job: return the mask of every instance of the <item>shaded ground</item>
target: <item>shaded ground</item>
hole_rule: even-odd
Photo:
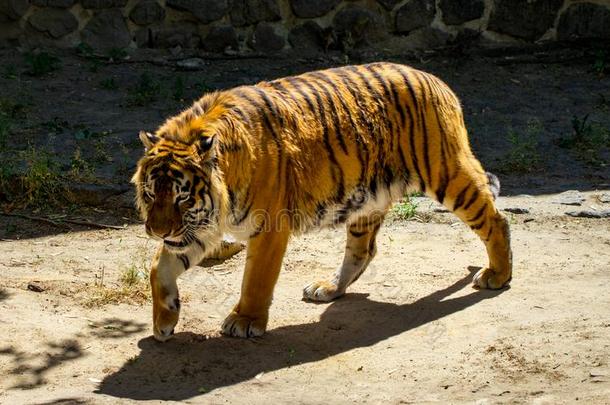
[[[401,60],[434,73],[449,83],[462,99],[474,149],[487,168],[500,174],[504,192],[499,207],[529,209],[529,214],[511,215],[516,273],[510,289],[497,292],[475,291],[469,285],[471,273],[485,263],[484,249],[474,234],[450,214],[440,213],[428,200],[419,200],[417,220],[386,223],[380,234],[379,255],[345,298],[329,304],[317,305],[300,301],[302,285],[329,274],[341,260],[344,231],[325,230],[292,240],[275,297],[268,334],[261,339],[237,340],[218,336],[220,321],[237,299],[245,252],[214,267],[192,269],[180,279],[184,310],[174,340],[161,346],[150,339],[150,305],[144,277],[155,247],[146,237],[132,210],[128,181],[141,149],[136,133],[141,129],[151,130],[202,92],[342,63],[341,57],[299,61],[293,58],[209,61],[197,71],[184,71],[156,55],[139,54],[115,64],[89,56],[59,55],[59,69],[37,77],[25,73],[32,69],[16,51],[0,50],[0,159],[0,197],[5,212],[45,218],[48,222],[0,215],[0,322],[5,328],[0,347],[0,403],[112,403],[121,400],[172,400],[199,403],[244,402],[344,403],[498,402],[605,403],[610,396],[610,220],[570,218],[563,213],[575,209],[610,209],[599,197],[610,190],[607,135],[610,127],[610,80],[602,74],[592,52],[566,50],[534,55],[456,57],[452,54]],[[551,203],[555,193],[571,189],[588,190],[580,208]],[[63,200],[60,184],[70,184],[73,200],[49,211],[47,202],[54,197]],[[126,228],[93,230],[64,220],[89,220]],[[95,208],[82,207],[84,201],[100,204]],[[28,198],[31,208],[21,209]]]

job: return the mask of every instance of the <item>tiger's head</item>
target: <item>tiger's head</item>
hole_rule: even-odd
[[[132,180],[136,187],[136,204],[145,223],[146,232],[149,236],[163,241],[166,249],[177,253],[184,252],[196,244],[205,251],[210,249],[222,237],[221,224],[226,198],[226,191],[222,185],[215,155],[215,146],[214,135],[199,131],[196,135],[186,136],[169,132],[167,124],[154,134],[140,131],[140,138],[145,148],[145,153],[138,163],[137,168]],[[180,130],[184,126],[177,126],[174,130]]]

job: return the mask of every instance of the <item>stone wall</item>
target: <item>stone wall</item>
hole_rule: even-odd
[[[610,0],[302,0],[0,0],[0,41],[3,45],[74,47],[84,43],[96,49],[110,50],[130,47],[175,48],[200,48],[209,52],[246,53],[251,51],[269,53],[293,48],[304,52],[316,52],[332,49],[347,50],[369,46],[392,51],[414,48],[436,48],[461,40],[477,41],[481,45],[515,45],[543,41],[579,39],[610,39]]]

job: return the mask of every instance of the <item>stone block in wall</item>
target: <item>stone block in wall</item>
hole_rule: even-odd
[[[387,33],[384,22],[380,15],[373,10],[355,5],[344,8],[337,13],[333,19],[332,25],[338,42],[344,50],[370,45],[384,38]]]
[[[402,0],[377,0],[377,2],[381,4],[386,10],[391,10],[399,4]]]
[[[47,7],[65,8],[69,8],[75,4],[77,0],[30,0],[30,3],[37,6],[42,7]]]
[[[573,4],[561,15],[557,29],[557,35],[558,39],[564,40],[584,38],[595,38],[610,39],[610,9],[601,5],[589,3]]]
[[[87,9],[99,9],[116,8],[123,7],[127,4],[127,0],[81,0],[83,7]]]
[[[179,22],[175,22],[173,26],[157,28],[152,32],[153,39],[152,43],[154,48],[173,48],[179,46],[183,48],[196,48],[200,45],[201,39],[198,32],[197,24],[185,21],[181,21]]]
[[[30,4],[28,0],[0,0],[0,14],[6,17],[11,20],[18,20],[25,15]]]
[[[134,6],[129,15],[130,19],[136,24],[141,25],[147,25],[161,21],[165,18],[165,10],[160,6],[156,0],[142,0]]]
[[[236,30],[232,25],[218,25],[211,27],[208,34],[202,42],[202,46],[206,51],[213,52],[221,52],[228,48],[237,50],[239,46]]]
[[[558,11],[565,0],[494,0],[494,7],[491,13],[488,25],[489,30],[528,40],[534,40],[540,37],[553,25]]]
[[[431,27],[425,27],[412,31],[408,37],[413,47],[419,49],[431,49],[443,47],[447,45],[451,39],[451,35],[438,29]]]
[[[327,46],[325,39],[325,34],[323,29],[314,21],[308,21],[293,28],[289,33],[288,40],[293,49],[311,52],[316,52],[324,50]]]
[[[233,0],[233,3],[230,15],[232,24],[238,27],[256,24],[263,21],[277,21],[281,19],[280,9],[276,0]]]
[[[484,0],[440,0],[439,7],[442,12],[443,20],[447,25],[459,25],[469,21],[481,18],[485,8]]]
[[[153,36],[152,29],[148,27],[144,27],[146,28],[141,28],[136,30],[134,36],[134,40],[138,48],[148,48],[153,47]]]
[[[398,33],[408,33],[415,29],[429,26],[434,18],[436,10],[434,0],[411,0],[400,8],[399,8],[396,14],[395,28]]]
[[[260,22],[256,27],[253,33],[249,44],[254,50],[265,53],[271,53],[276,52],[284,48],[285,44],[285,40],[283,36],[276,32],[276,30],[271,24],[264,22]]]
[[[120,10],[115,9],[101,11],[93,16],[86,25],[81,33],[82,41],[96,49],[126,48],[131,42],[131,36],[124,18]]]
[[[311,18],[320,17],[326,14],[336,7],[342,0],[291,0],[290,2],[293,13],[298,17],[305,18]]]
[[[229,11],[230,5],[228,0],[167,0],[166,5],[172,8],[183,11],[187,11],[197,18],[200,21],[205,24],[218,20],[224,16]]]
[[[75,16],[68,10],[55,8],[44,8],[34,11],[28,19],[29,24],[37,31],[48,34],[53,38],[60,38],[75,31],[78,27],[78,22]]]

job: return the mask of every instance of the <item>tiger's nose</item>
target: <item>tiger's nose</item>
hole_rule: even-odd
[[[146,224],[145,227],[146,233],[150,236],[155,236],[164,239],[169,236],[171,235],[171,230],[160,230],[162,231],[155,230],[148,224]]]

